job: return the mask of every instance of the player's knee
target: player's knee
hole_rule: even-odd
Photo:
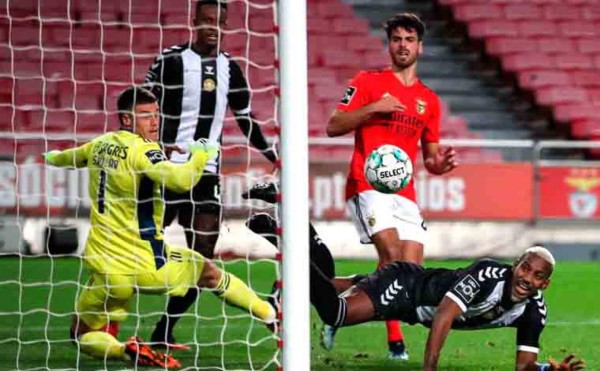
[[[319,315],[319,316],[324,323],[330,326],[336,327],[340,327],[344,323],[340,323],[339,312],[339,300],[338,298],[336,305],[331,305],[327,303],[317,304],[315,306]]]
[[[211,261],[207,259],[204,263],[204,265],[200,279],[198,283],[198,287],[211,288],[216,288],[220,281],[223,271],[218,267]]]
[[[380,266],[384,266],[395,261],[402,260],[402,250],[397,246],[385,246],[379,250],[379,260]]]

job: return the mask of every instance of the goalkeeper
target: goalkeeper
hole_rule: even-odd
[[[90,176],[89,193],[91,200],[91,226],[84,253],[84,262],[91,271],[90,281],[78,297],[71,333],[73,339],[77,341],[82,352],[97,358],[130,359],[138,365],[158,366],[167,368],[181,366],[173,357],[156,352],[133,336],[125,343],[117,342],[118,323],[126,319],[130,300],[136,292],[182,296],[193,286],[212,289],[215,294],[230,304],[246,310],[266,323],[274,323],[277,313],[271,305],[261,299],[237,277],[221,270],[209,260],[193,250],[168,245],[163,241],[162,222],[164,204],[159,190],[164,186],[176,192],[187,192],[199,181],[206,163],[218,154],[218,146],[204,141],[194,142],[190,147],[192,155],[187,163],[175,164],[168,161],[157,142],[159,130],[159,110],[156,98],[150,91],[140,87],[131,87],[122,92],[117,102],[121,127],[119,131],[107,133],[79,147],[62,151],[53,151],[43,154],[47,163],[55,166],[79,168],[88,167]]]

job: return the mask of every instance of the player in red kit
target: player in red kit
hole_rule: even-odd
[[[421,264],[423,260],[423,247],[427,239],[426,226],[416,202],[414,185],[412,181],[407,187],[395,194],[385,194],[375,191],[366,179],[363,170],[365,160],[372,150],[384,144],[391,144],[402,148],[415,164],[420,140],[425,167],[430,173],[438,175],[449,172],[457,166],[455,150],[451,147],[442,149],[439,145],[440,108],[439,97],[417,78],[417,60],[423,49],[424,24],[415,14],[401,13],[388,20],[385,25],[392,67],[380,70],[359,72],[350,83],[343,98],[330,118],[327,128],[328,137],[337,137],[354,131],[355,145],[346,186],[347,207],[363,243],[374,243],[378,254],[380,267],[394,261],[404,261]],[[404,343],[404,338],[398,321],[387,321],[390,358],[408,360],[408,355]],[[332,347],[335,328],[325,326],[322,332],[322,343],[327,349]]]

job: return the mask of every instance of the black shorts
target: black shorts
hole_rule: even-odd
[[[367,293],[371,300],[375,309],[375,315],[377,319],[387,320],[398,319],[411,324],[416,323],[415,301],[414,294],[416,279],[418,274],[423,271],[422,267],[416,264],[404,262],[394,262],[378,270],[374,273],[364,278],[356,284],[357,288]]]
[[[220,175],[211,173],[204,173],[199,182],[195,185],[191,191],[182,193],[178,193],[165,189],[164,193],[165,205],[165,214],[169,214],[176,213],[180,211],[190,211],[193,215],[202,214],[221,214],[221,192]]]

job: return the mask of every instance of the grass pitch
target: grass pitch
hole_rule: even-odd
[[[24,258],[0,258],[0,370],[29,370],[33,369],[122,370],[127,366],[120,362],[97,360],[79,354],[69,340],[68,331],[79,282],[84,282],[88,275],[78,258]],[[185,368],[221,370],[263,369],[276,370],[279,356],[276,340],[261,323],[239,310],[226,307],[209,293],[203,293],[199,302],[178,324],[175,334],[178,340],[192,345],[191,351],[175,354]],[[600,329],[600,264],[559,262],[552,284],[546,292],[549,314],[548,324],[542,336],[542,359],[551,356],[559,358],[572,351],[585,359],[590,370],[600,370],[600,339],[596,335]],[[403,326],[411,358],[407,363],[388,360],[384,323],[371,323],[339,330],[334,351],[323,351],[318,344],[320,321],[312,311],[312,370],[384,370],[393,369],[420,370],[427,330],[420,326]],[[515,329],[496,329],[479,331],[455,331],[450,334],[443,351],[440,370],[514,370]],[[132,315],[121,326],[120,341],[135,334],[148,339],[155,323],[166,306],[165,297],[143,295],[134,298],[131,303]],[[224,263],[225,268],[245,280],[259,293],[267,294],[275,274],[275,264],[265,261]],[[337,261],[337,273],[341,275],[372,271],[376,263],[365,261]],[[427,266],[463,267],[470,262],[448,262],[432,261]]]

